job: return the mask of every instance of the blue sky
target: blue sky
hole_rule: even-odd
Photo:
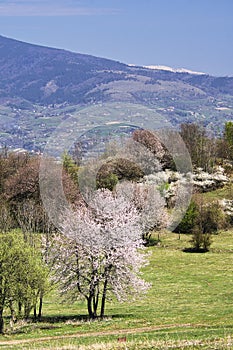
[[[143,65],[166,65],[178,68],[182,67],[215,75],[226,75],[233,76],[233,0],[79,0],[0,0],[0,34],[28,42],[66,49],[73,51],[114,59],[125,63]]]

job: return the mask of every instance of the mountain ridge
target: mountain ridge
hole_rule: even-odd
[[[6,144],[31,149],[35,147],[35,143],[41,147],[59,122],[82,107],[94,104],[109,102],[125,102],[141,104],[154,109],[165,117],[172,125],[176,126],[183,122],[201,121],[203,125],[220,130],[225,120],[233,119],[233,77],[214,77],[207,74],[194,74],[184,71],[180,72],[146,68],[90,55],[71,52],[66,50],[31,44],[0,36],[0,125],[2,133],[0,135],[0,144]]]
[[[156,80],[179,82],[193,86],[202,90],[206,93],[208,89],[211,89],[211,94],[226,93],[233,94],[233,78],[227,77],[213,77],[207,74],[196,75],[186,71],[179,72],[160,69],[152,69],[147,67],[133,66],[127,64],[112,60],[85,54],[76,53],[61,49],[51,48],[44,46],[31,44],[16,40],[0,36],[0,63],[1,67],[0,74],[0,98],[15,97],[21,98],[29,101],[33,103],[45,104],[56,103],[84,103],[93,102],[92,96],[88,96],[88,93],[98,86],[115,81],[138,81],[142,82],[142,76],[147,84],[156,85]],[[101,95],[96,99],[101,101]]]

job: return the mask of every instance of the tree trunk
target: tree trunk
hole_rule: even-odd
[[[22,304],[19,300],[18,305],[18,314],[20,318],[22,314]]]
[[[36,303],[33,308],[34,312],[34,318],[36,321],[37,316]]]
[[[4,323],[3,314],[3,310],[1,307],[0,312],[0,334],[3,334],[4,330]]]
[[[97,291],[97,295],[93,298],[93,303],[94,317],[97,317],[97,313],[99,298],[99,291]]]
[[[43,300],[43,296],[41,293],[39,301],[39,306],[38,317],[40,320],[42,316],[42,312]]]
[[[13,303],[12,299],[11,301],[10,299],[9,306],[11,314],[11,318],[13,323],[16,322],[16,317],[14,308]]]
[[[29,319],[30,313],[30,312],[32,308],[30,301],[25,300],[27,301],[25,301],[24,310],[24,319],[27,319],[25,320]]]
[[[91,296],[90,295],[87,299],[87,304],[89,317],[92,319],[94,318],[94,314],[92,308],[92,303],[93,297]]]
[[[107,290],[108,279],[106,277],[104,284],[102,297],[101,306],[101,310],[100,317],[102,318],[104,317],[105,307],[106,298]]]

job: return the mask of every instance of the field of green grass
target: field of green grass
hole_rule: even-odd
[[[150,264],[143,269],[144,278],[153,284],[146,296],[135,301],[121,304],[115,301],[109,302],[106,309],[107,318],[102,321],[98,320],[90,322],[86,316],[86,303],[78,302],[72,305],[62,304],[55,290],[51,291],[45,299],[42,322],[19,322],[11,327],[7,323],[7,332],[4,336],[0,336],[0,348],[7,349],[146,349],[233,349],[233,231],[223,231],[214,236],[210,252],[206,253],[184,253],[183,249],[189,247],[190,236],[184,235],[179,236],[173,233],[163,233],[160,246],[147,248],[150,255]],[[122,342],[117,341],[121,338]]]

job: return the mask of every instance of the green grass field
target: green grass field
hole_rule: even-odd
[[[166,233],[161,236],[162,241],[160,246],[148,248],[150,254],[150,264],[144,268],[143,273],[146,280],[152,282],[152,287],[145,297],[129,303],[120,304],[114,301],[108,303],[106,311],[107,316],[105,320],[89,322],[86,316],[86,304],[79,302],[71,305],[59,303],[59,299],[55,291],[51,291],[44,301],[44,312],[42,322],[35,323],[31,322],[20,322],[11,329],[8,323],[8,333],[0,338],[0,348],[7,349],[146,349],[233,349],[233,231],[223,231],[213,237],[213,243],[209,253],[184,253],[183,249],[190,246],[189,240],[191,236],[183,235],[179,236],[172,233]],[[118,337],[122,338],[126,337],[126,342],[118,342]]]

